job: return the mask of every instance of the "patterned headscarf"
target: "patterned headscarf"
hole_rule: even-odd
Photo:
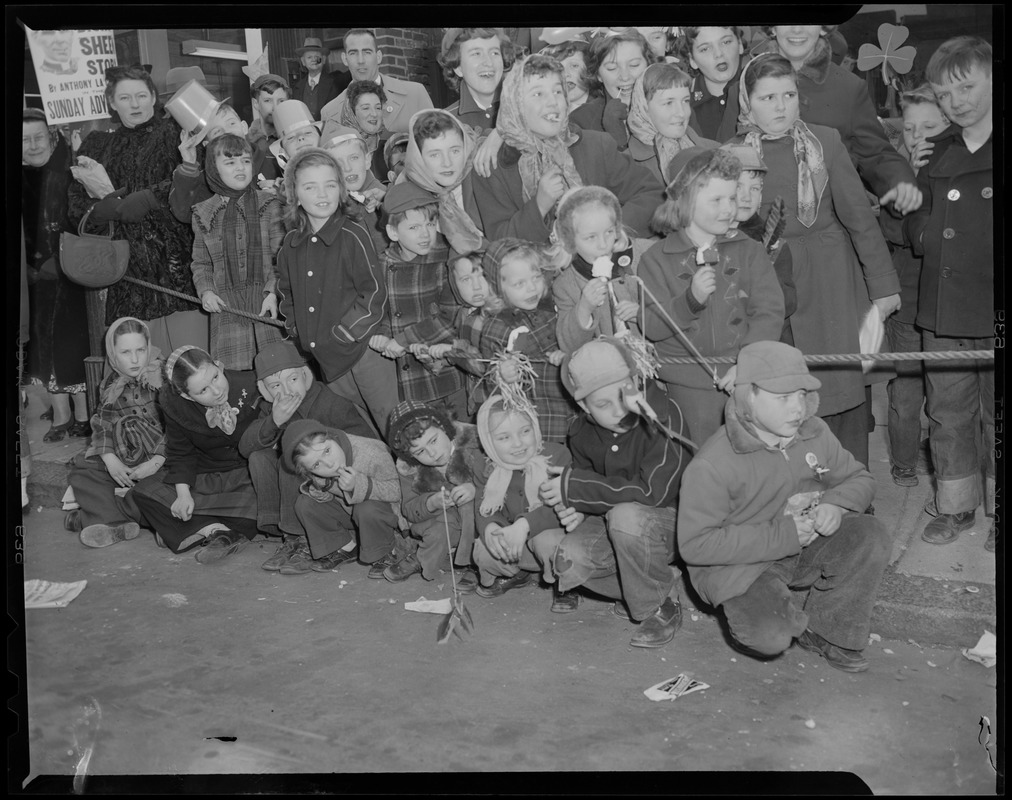
[[[648,72],[653,68],[667,65],[652,65],[639,76],[633,86],[627,123],[630,133],[637,139],[645,144],[653,144],[656,152],[662,176],[666,176],[671,159],[681,150],[695,145],[689,135],[687,126],[682,138],[674,139],[663,136],[656,128],[650,116],[648,103],[644,89],[644,81]]]
[[[483,240],[482,232],[455,198],[454,191],[461,185],[472,169],[477,137],[474,131],[445,110],[425,109],[414,114],[409,121],[409,133],[404,172],[399,180],[411,180],[414,184],[436,196],[438,200],[440,229],[453,248],[461,252],[470,252],[479,248]],[[415,129],[420,116],[433,113],[438,114],[452,121],[462,137],[464,145],[464,167],[460,179],[452,187],[444,187],[436,183],[426,169],[420,149],[415,140]]]
[[[121,324],[127,321],[134,321],[143,327],[145,337],[148,341],[148,362],[136,379],[142,385],[157,391],[162,386],[161,355],[159,349],[150,343],[150,333],[146,323],[133,317],[123,317],[114,321],[107,330],[105,337],[105,344],[108,364],[112,371],[119,375],[104,390],[101,400],[102,405],[111,404],[120,396],[130,381],[134,379],[127,376],[117,360],[115,353],[115,332]]]
[[[762,54],[751,60],[742,71],[739,89],[739,104],[738,131],[745,134],[744,140],[762,156],[762,142],[791,136],[794,143],[794,153],[798,168],[797,204],[799,221],[806,227],[811,227],[816,220],[821,200],[828,182],[828,172],[824,159],[822,144],[800,118],[796,119],[791,128],[782,134],[770,134],[763,131],[757,125],[750,105],[745,78],[746,73],[757,65],[773,58],[783,58],[776,54]]]
[[[493,432],[490,428],[490,417],[493,410],[503,411],[503,397],[494,393],[482,404],[477,413],[476,425],[480,441],[486,454],[495,467],[488,479],[479,508],[481,515],[488,516],[502,509],[513,472],[522,470],[524,474],[524,486],[529,512],[543,505],[539,496],[539,487],[548,480],[548,461],[546,456],[540,454],[543,448],[542,436],[537,416],[529,414],[526,415],[531,422],[534,430],[537,454],[522,466],[508,465],[496,455],[493,439]],[[524,415],[525,411],[514,409],[506,413]]]
[[[523,113],[523,96],[529,77],[524,77],[524,69],[530,56],[516,61],[512,69],[505,75],[502,86],[500,107],[496,126],[505,143],[520,151],[519,167],[523,189],[523,198],[525,202],[536,194],[540,178],[553,167],[561,168],[567,188],[583,185],[583,181],[577,170],[569,149],[578,139],[577,133],[568,126],[568,100],[564,113],[567,118],[560,135],[546,139],[531,132]],[[554,59],[538,55],[538,59],[546,59],[556,66],[559,74],[563,73],[562,66]],[[564,93],[566,84],[563,79],[562,84]]]
[[[340,124],[344,125],[353,129],[358,132],[359,136],[365,141],[367,149],[368,156],[371,157],[380,144],[381,134],[384,129],[382,118],[379,132],[372,134],[366,132],[362,127],[349,102],[344,104],[339,120]]]

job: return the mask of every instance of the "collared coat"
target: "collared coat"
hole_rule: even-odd
[[[387,98],[383,108],[383,118],[384,128],[391,133],[408,132],[408,123],[415,112],[434,107],[424,85],[387,75],[382,75],[382,87]],[[333,118],[340,120],[343,108],[347,102],[347,89],[327,104],[321,109],[321,121]]]

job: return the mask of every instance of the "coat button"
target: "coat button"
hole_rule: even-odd
[[[307,272],[307,276],[310,277],[314,276],[313,275],[313,270],[312,272],[311,270]]]
[[[959,189],[953,189],[948,192],[947,197],[948,201],[956,201],[961,197]]]
[[[944,229],[942,234],[944,239],[951,240],[956,236],[955,231],[951,228]]]
[[[312,313],[315,311],[315,307],[311,306],[308,309],[309,312]]]
[[[315,342],[311,342],[310,345],[311,348],[315,348],[316,344]]]
[[[940,273],[942,278],[947,278],[951,277],[952,273],[951,269],[947,268],[943,268]]]
[[[981,196],[986,199],[990,199],[993,195],[993,191],[992,187],[984,187],[981,192]]]
[[[315,237],[311,237],[311,242],[316,243],[318,240],[318,238],[314,236]]]
[[[611,449],[613,453],[614,452],[618,452],[619,448],[619,446],[617,445],[612,445]]]

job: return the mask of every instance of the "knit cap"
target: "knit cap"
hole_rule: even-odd
[[[612,337],[602,336],[583,345],[565,359],[562,365],[561,374],[563,384],[576,401],[581,401],[599,388],[630,378],[634,370],[634,366],[623,345]]]
[[[398,403],[392,412],[388,420],[388,430],[387,441],[391,448],[400,456],[411,458],[404,447],[407,443],[399,441],[402,433],[411,422],[424,418],[433,418],[449,436],[453,438],[454,425],[448,414],[443,410],[417,400],[406,400]]]
[[[297,473],[294,457],[294,452],[296,444],[307,436],[321,434],[326,438],[335,440],[343,450],[347,465],[352,465],[352,453],[351,444],[346,433],[338,429],[329,427],[320,422],[310,419],[301,419],[290,422],[282,435],[281,444],[282,463],[287,470],[293,474]]]
[[[741,349],[738,356],[735,386],[747,386],[754,384],[768,392],[779,394],[786,394],[802,389],[813,391],[820,388],[821,382],[810,374],[801,351],[784,343],[771,341],[761,341],[749,344]]]
[[[254,358],[254,368],[258,380],[265,380],[270,376],[283,370],[306,366],[306,361],[290,341],[278,341],[265,346]]]

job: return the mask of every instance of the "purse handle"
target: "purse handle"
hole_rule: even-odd
[[[108,235],[94,234],[86,233],[85,228],[88,220],[94,208],[95,204],[93,204],[86,212],[79,223],[78,230],[78,235],[81,237],[100,238],[104,239],[107,238],[111,239],[114,235],[114,224],[111,219],[109,223],[109,231]]]

